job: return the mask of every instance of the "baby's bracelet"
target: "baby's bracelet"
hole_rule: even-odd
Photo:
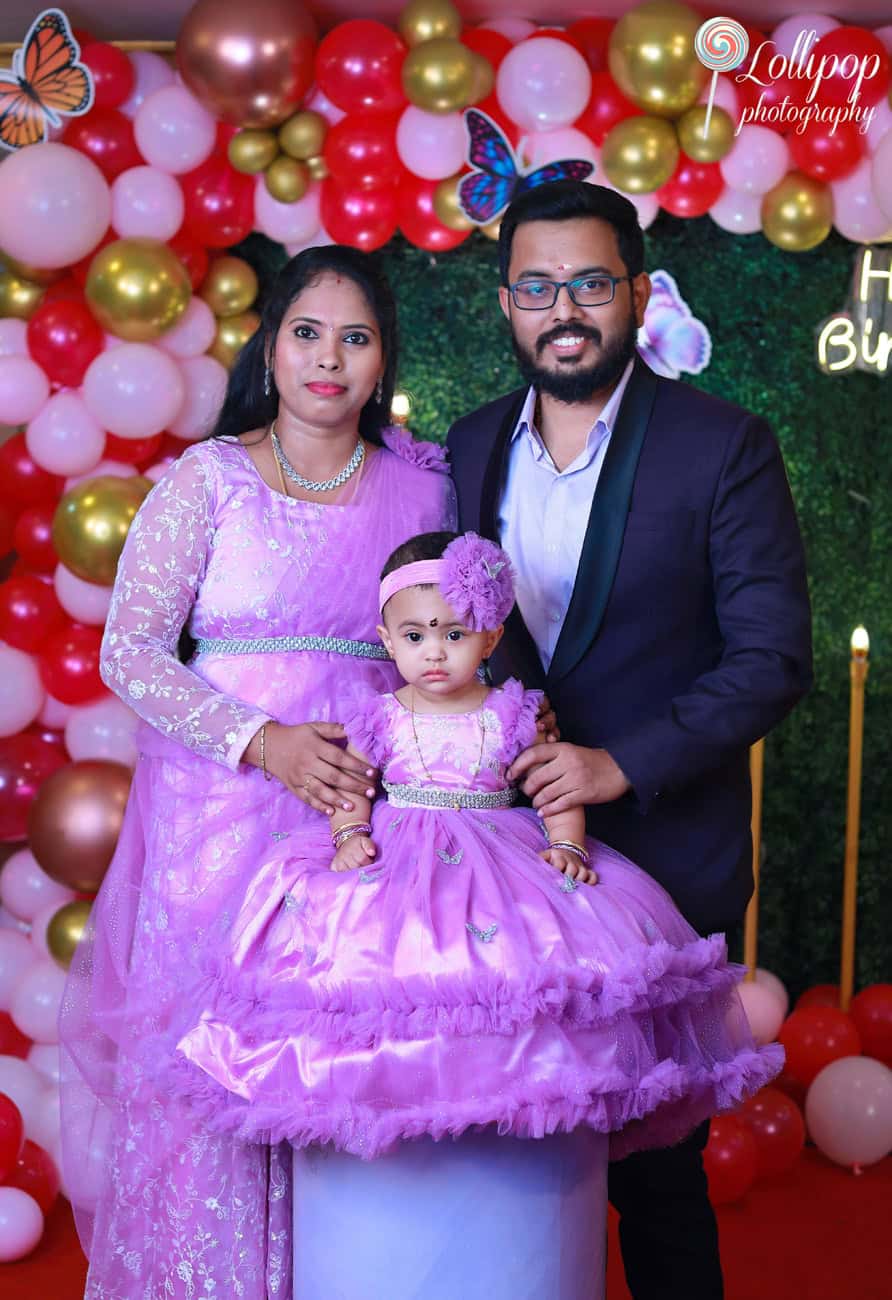
[[[571,853],[581,860],[584,866],[588,866],[590,862],[590,856],[585,847],[569,840],[549,841],[549,848],[553,848],[562,849]]]
[[[367,822],[346,823],[335,830],[331,836],[331,842],[336,851],[353,836],[364,834],[371,834],[371,825]]]
[[[266,722],[260,727],[259,740],[260,762],[265,781],[270,781],[272,778],[266,764]]]

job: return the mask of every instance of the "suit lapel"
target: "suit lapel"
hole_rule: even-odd
[[[573,670],[594,641],[601,624],[616,572],[639,458],[656,396],[657,377],[641,360],[637,358],[624,395],[603,464],[591,508],[572,596],[548,674],[549,682],[559,680]]]

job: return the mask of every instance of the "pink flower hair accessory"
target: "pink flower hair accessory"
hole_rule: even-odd
[[[447,546],[441,559],[442,570],[439,584],[442,596],[465,625],[475,631],[493,630],[505,621],[514,604],[514,575],[508,554],[494,543],[471,531],[457,538]]]

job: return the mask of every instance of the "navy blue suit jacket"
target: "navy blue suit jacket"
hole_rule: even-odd
[[[570,605],[548,674],[517,608],[491,664],[495,680],[511,675],[548,692],[567,742],[608,749],[634,787],[622,800],[587,808],[588,831],[633,859],[666,887],[693,925],[702,932],[725,929],[740,921],[752,889],[748,748],[780,722],[811,685],[810,613],[802,542],[779,448],[766,422],[740,408],[655,374],[638,358],[622,402],[594,497]],[[526,392],[519,389],[458,420],[447,437],[458,498],[460,527],[497,539],[497,513],[508,444]]]

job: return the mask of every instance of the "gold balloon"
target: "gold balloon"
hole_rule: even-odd
[[[110,586],[114,581],[119,557],[131,523],[152,484],[147,478],[139,475],[129,477],[101,476],[79,483],[63,495],[55,512],[52,529],[52,539],[60,561],[80,578],[98,585]]]
[[[293,115],[278,129],[278,142],[282,151],[294,159],[305,161],[321,154],[328,128],[328,123],[322,115],[312,110],[304,110]]]
[[[266,169],[265,176],[266,188],[273,198],[282,203],[294,203],[305,195],[310,183],[309,171],[305,164],[288,156],[281,155]]]
[[[224,255],[212,261],[200,289],[200,295],[211,308],[215,316],[224,318],[238,315],[248,310],[256,299],[259,287],[256,272],[244,259],[230,255]]]
[[[628,193],[640,194],[655,191],[670,178],[676,167],[680,155],[674,125],[658,117],[634,116],[623,120],[611,129],[604,141],[602,149],[602,166],[609,180],[617,188]]]
[[[315,23],[300,0],[198,0],[189,10],[177,36],[176,55],[179,70],[188,87],[205,106],[228,123],[261,129],[277,125],[293,113],[312,83],[316,33]]]
[[[460,174],[442,180],[436,187],[433,197],[433,207],[437,217],[442,224],[453,230],[460,231],[473,229],[474,223],[465,214],[459,205],[458,196],[458,187],[462,178]]]
[[[458,38],[462,29],[462,17],[450,0],[410,0],[398,18],[398,29],[405,42],[411,47],[427,41],[440,38]]]
[[[260,317],[255,311],[247,311],[241,314],[219,320],[214,340],[207,353],[212,356],[230,370],[240,351],[260,326]]]
[[[472,51],[457,40],[449,38],[438,38],[422,43],[410,51],[402,65],[402,83],[407,98],[415,105],[430,112],[445,113],[457,111],[472,103],[477,81],[476,66]]]
[[[46,286],[58,280],[66,273],[64,268],[38,268],[17,260],[4,253],[2,256],[2,260],[13,274],[36,285]]]
[[[25,279],[3,266],[0,270],[0,317],[14,317],[27,321],[34,314],[44,295],[46,286]]]
[[[717,162],[726,156],[734,144],[734,123],[729,114],[720,108],[714,107],[711,116],[708,133],[704,138],[704,127],[706,122],[707,106],[699,104],[686,111],[678,121],[676,125],[680,147],[687,156],[701,163]]]
[[[73,762],[58,770],[43,782],[29,810],[28,823],[29,848],[45,872],[53,879],[80,893],[95,893],[99,888],[114,852],[121,826],[132,775],[129,768],[120,763],[97,760]]]
[[[188,272],[183,264],[166,244],[158,240],[145,238],[129,238],[115,241],[99,250],[90,264],[84,293],[93,313],[104,329],[128,341],[145,342],[155,340],[177,323],[191,299],[191,284]]]
[[[62,906],[52,917],[47,927],[46,934],[47,947],[57,964],[64,969],[69,968],[78,944],[82,937],[90,915],[91,903],[87,900],[75,900]]]
[[[237,171],[247,174],[257,174],[265,170],[278,156],[280,147],[276,134],[272,132],[248,129],[240,131],[230,139],[227,151],[230,163]]]
[[[484,100],[492,93],[495,83],[495,70],[487,58],[478,52],[472,52],[474,64],[474,84],[471,103],[478,104]]]
[[[832,194],[828,185],[798,172],[791,172],[786,175],[780,183],[764,195],[761,206],[761,218],[764,235],[774,244],[785,251],[798,252],[807,251],[819,245],[830,234],[834,211]]]
[[[695,103],[710,74],[695,55],[694,38],[703,18],[686,5],[670,0],[650,0],[627,13],[617,22],[609,40],[608,59],[610,72],[622,92],[646,112],[665,117],[677,117]]]
[[[325,179],[329,176],[329,170],[328,165],[324,157],[320,155],[309,158],[306,162],[307,171],[311,179],[317,181],[321,181]]]

